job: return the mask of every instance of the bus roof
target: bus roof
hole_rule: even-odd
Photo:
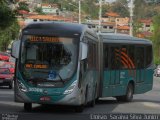
[[[121,43],[136,44],[151,44],[153,43],[149,40],[141,38],[133,37],[125,34],[121,34],[109,33],[100,33],[99,35],[101,40],[102,40],[103,43]]]
[[[24,28],[22,32],[24,33],[22,34],[39,34],[44,35],[42,34],[48,35],[52,35],[54,33],[58,33],[58,32],[66,34],[70,33],[71,35],[71,33],[74,34],[74,33],[81,34],[87,29],[90,29],[86,26],[88,25],[85,25],[74,23],[57,22],[55,22],[47,21],[44,21],[40,22],[33,22],[29,24]]]

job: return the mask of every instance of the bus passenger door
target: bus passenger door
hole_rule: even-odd
[[[109,86],[111,86],[112,90],[112,96],[119,96],[117,95],[121,94],[122,89],[121,88],[122,86],[120,84],[120,75],[121,59],[121,47],[118,46],[120,45],[114,45],[109,47],[111,48],[108,50],[110,50],[109,54],[110,52],[109,59],[109,71],[110,75],[109,82],[110,80]]]
[[[136,90],[141,91],[142,90],[142,86],[140,85],[144,84],[145,76],[146,71],[145,71],[144,67],[145,61],[145,55],[144,51],[145,53],[144,48],[143,46],[139,46],[141,47],[136,47],[136,69],[137,67],[136,74]]]
[[[105,97],[113,96],[117,93],[119,84],[120,84],[120,72],[118,68],[119,68],[119,60],[118,62],[119,57],[116,52],[119,48],[115,46],[111,46],[109,47],[108,45],[104,44],[103,57],[103,65],[104,63],[103,72],[103,79],[102,77],[103,85],[102,96]]]
[[[112,83],[111,79],[110,79],[112,75],[111,74],[110,70],[109,69],[109,48],[107,44],[103,44],[104,48],[103,46],[103,52],[101,54],[101,58],[103,59],[100,59],[104,62],[101,64],[101,72],[102,70],[101,74],[102,78],[101,79],[101,88],[100,86],[101,90],[102,97],[107,97],[112,96],[112,88],[111,83]]]

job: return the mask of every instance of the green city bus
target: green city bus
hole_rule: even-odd
[[[101,33],[99,34],[100,42],[100,84],[99,97],[114,97],[119,101],[132,101],[133,97],[133,94],[139,94],[144,93],[152,89],[153,83],[153,57],[152,42],[148,40],[134,37],[132,37],[128,35],[109,33]]]
[[[21,33],[20,40],[16,41],[12,44],[12,56],[16,58],[16,70],[15,74],[14,83],[15,101],[18,102],[24,103],[24,109],[28,111],[32,110],[32,103],[45,104],[68,105],[74,106],[77,112],[81,112],[86,104],[87,105],[94,106],[95,100],[98,96],[97,93],[99,82],[99,71],[98,73],[99,67],[97,63],[99,63],[98,58],[98,37],[96,33],[95,33],[85,25],[76,24],[72,23],[54,22],[36,22],[28,25],[23,29]]]
[[[60,22],[38,22],[27,25],[21,32],[20,40],[16,41],[12,44],[12,50],[11,52],[12,56],[16,58],[16,67],[14,81],[14,85],[15,101],[18,102],[24,103],[24,109],[28,111],[32,110],[32,103],[45,104],[68,105],[73,106],[77,112],[82,112],[85,105],[94,106],[97,99],[105,97],[115,97],[119,101],[132,101],[133,97],[133,94],[139,94],[144,93],[152,89],[153,81],[153,57],[152,42],[148,40],[125,35],[106,33],[97,34],[87,27],[86,25]]]

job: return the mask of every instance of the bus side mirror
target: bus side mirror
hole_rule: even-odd
[[[85,43],[81,42],[80,47],[81,45],[81,55],[80,59],[83,60],[87,58],[88,50],[88,45]]]
[[[20,40],[16,41],[15,40],[12,44],[11,55],[12,57],[17,58],[19,57],[19,52],[20,44]]]

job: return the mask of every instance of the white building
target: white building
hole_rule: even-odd
[[[59,9],[58,5],[56,4],[43,4],[41,5],[43,13],[50,14],[57,14],[57,13]]]

